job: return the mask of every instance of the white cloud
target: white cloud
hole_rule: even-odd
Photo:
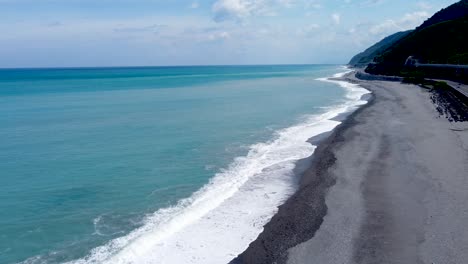
[[[341,18],[340,14],[336,13],[333,13],[331,17],[333,21],[336,25],[340,24]]]
[[[208,36],[208,40],[212,41],[223,40],[229,39],[232,36],[228,33],[230,32],[222,31],[220,32],[216,32],[209,35]]]
[[[316,36],[317,31],[320,29],[320,25],[316,24],[310,24],[306,26],[297,30],[296,32],[298,36],[307,37],[311,37]]]
[[[308,9],[318,9],[322,8],[322,5],[319,3],[315,1],[307,1],[305,4],[305,8]]]
[[[363,2],[362,1],[361,5],[366,6],[372,5],[376,5],[381,4],[385,2],[385,0],[368,0]]]
[[[427,2],[423,1],[419,1],[421,2],[417,2],[416,4],[420,9],[425,10],[429,10],[433,8],[432,5]]]
[[[278,15],[276,11],[282,8],[290,8],[297,7],[298,2],[295,0],[217,0],[212,6],[212,12],[214,16],[214,21],[219,22],[229,20],[242,21],[250,17],[255,16],[274,16]]]
[[[370,33],[374,35],[377,35],[395,31],[402,30],[402,29],[398,24],[396,21],[389,19],[391,20],[387,20],[379,24],[372,26],[369,30]]]
[[[294,6],[296,1],[294,0],[277,0],[278,3],[283,6],[287,8],[290,8]]]
[[[413,28],[419,25],[426,19],[430,17],[429,13],[425,11],[416,11],[418,12],[409,13],[404,15],[402,19],[400,19],[399,23],[404,29],[408,29]]]
[[[390,19],[378,24],[371,26],[369,30],[371,34],[377,35],[394,33],[394,32],[412,29],[416,27],[421,24],[424,20],[430,16],[430,14],[424,11],[419,11],[415,12],[406,14],[401,18],[397,20]]]
[[[260,0],[218,0],[213,4],[212,9],[213,14],[214,12],[214,17],[215,21],[232,20],[241,20],[252,15],[253,14],[258,12],[264,8],[264,1]]]
[[[199,8],[199,3],[195,1],[193,2],[192,3],[190,6],[191,9],[195,9]]]

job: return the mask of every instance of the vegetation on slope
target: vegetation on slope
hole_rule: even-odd
[[[411,30],[407,31],[404,31],[396,33],[387,37],[370,47],[364,51],[354,56],[348,64],[355,67],[364,67],[373,61],[375,57],[381,54],[399,40],[403,38],[413,31]]]
[[[412,56],[417,59],[419,63],[436,64],[468,64],[468,0],[463,0],[438,12],[413,31],[394,43],[379,54],[374,57],[373,62],[367,66],[366,72],[374,74],[387,75],[395,75],[407,77],[415,77],[420,78],[425,77],[453,79],[464,82],[468,82],[467,70],[449,68],[415,67],[406,67],[405,63],[408,57]]]
[[[382,55],[378,56],[374,59],[375,63],[371,64],[366,68],[366,72],[374,74],[407,76],[416,74],[413,70],[404,67],[406,59],[410,56],[418,58],[421,63],[446,64],[468,64],[468,16],[459,19],[438,23],[411,33],[407,36],[385,51]],[[441,69],[436,69],[436,71],[444,71]],[[417,68],[420,72],[423,69]]]
[[[416,29],[418,31],[433,25],[439,23],[446,21],[458,19],[468,15],[468,0],[462,0],[448,7],[441,10],[435,14]]]
[[[456,79],[464,82],[468,82],[467,70],[457,70],[445,68],[413,67],[405,67],[405,62],[409,56],[413,56],[421,63],[444,64],[468,64],[468,0],[462,0],[439,11],[413,31],[399,32],[388,37],[359,54],[354,57],[349,64],[356,67],[365,67],[367,64],[366,72],[374,74],[387,75],[394,75],[408,77],[422,78],[427,77]]]

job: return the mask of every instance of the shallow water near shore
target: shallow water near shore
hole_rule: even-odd
[[[0,194],[0,263],[53,263],[148,263],[156,259],[162,263],[218,263],[227,262],[245,249],[275,212],[277,207],[294,191],[297,178],[293,173],[295,162],[311,155],[316,147],[306,142],[309,138],[332,129],[340,123],[332,118],[363,103],[360,99],[365,90],[350,84],[324,81],[323,77],[332,76],[345,70],[338,66],[297,66],[173,67],[86,69],[0,70],[0,127],[1,183],[5,191]]]

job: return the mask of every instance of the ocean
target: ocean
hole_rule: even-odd
[[[347,71],[340,65],[278,65],[274,66],[223,66],[41,69],[0,69],[0,263],[226,263],[247,248],[282,203],[296,190],[299,176],[293,172],[297,161],[309,157],[316,148],[306,141],[312,137],[331,130],[340,123],[334,118],[366,102],[360,99],[367,91],[353,84],[323,79]]]

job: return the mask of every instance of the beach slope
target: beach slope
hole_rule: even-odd
[[[349,117],[316,150],[310,168],[304,173],[299,190],[281,207],[279,211],[265,227],[263,233],[232,263],[289,263],[293,264],[310,263],[465,263],[468,259],[468,179],[468,122],[451,123],[437,111],[430,98],[430,92],[417,86],[385,81],[364,81],[356,79],[353,74],[344,77],[349,81],[358,83],[373,93],[371,101]]]

